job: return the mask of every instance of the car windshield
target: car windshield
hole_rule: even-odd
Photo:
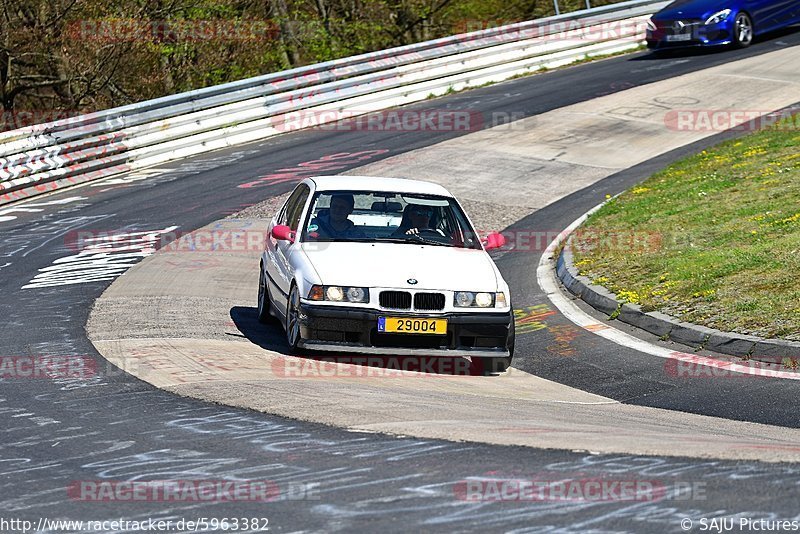
[[[311,207],[305,219],[301,240],[305,242],[363,242],[411,243],[464,248],[481,249],[479,237],[469,223],[461,208],[453,198],[441,196],[385,192],[339,191],[318,192],[312,200]]]

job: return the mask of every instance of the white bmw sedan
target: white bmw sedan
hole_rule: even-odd
[[[486,250],[504,245],[503,235],[490,233],[483,244],[457,200],[442,186],[427,182],[403,179],[348,176],[326,176],[305,179],[299,184],[271,222],[266,248],[261,257],[257,312],[262,323],[278,319],[285,327],[290,353],[302,349],[393,355],[464,356],[479,360],[485,372],[502,372],[510,365],[514,348],[514,322],[509,289]]]

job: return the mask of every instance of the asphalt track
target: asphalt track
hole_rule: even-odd
[[[21,290],[35,272],[70,252],[63,235],[84,228],[151,230],[177,225],[186,232],[265,198],[290,191],[292,183],[274,179],[263,187],[241,188],[235,186],[291,167],[312,175],[320,172],[297,165],[335,154],[371,152],[371,161],[433,144],[459,133],[299,132],[167,166],[173,171],[137,181],[116,180],[98,187],[83,187],[36,200],[40,203],[81,196],[68,204],[37,208],[41,212],[3,210],[2,235],[0,267],[4,317],[3,356],[88,355],[104,371],[89,380],[1,380],[0,393],[3,440],[0,510],[5,518],[117,519],[268,516],[272,531],[398,530],[607,531],[680,531],[679,519],[741,514],[746,517],[797,518],[795,494],[800,472],[796,465],[609,456],[364,435],[180,399],[104,366],[83,332],[89,309],[109,282]],[[605,344],[591,335],[579,335],[569,342],[581,357],[569,357],[540,347],[560,346],[549,329],[528,336],[520,346],[517,367],[573,386],[627,402],[797,428],[792,385],[781,381],[723,381],[688,383],[666,379],[658,361]],[[661,58],[640,54],[575,67],[437,99],[436,106],[526,117],[602,95],[800,42],[800,34],[787,33],[743,51]],[[269,479],[283,487],[290,482],[319,484],[319,495],[305,500],[282,499],[272,503],[79,502],[69,499],[65,488],[75,480],[181,479]],[[453,487],[466,479],[544,476],[550,479],[611,477],[654,480],[672,489],[667,498],[654,502],[464,502]],[[598,195],[619,192],[672,159],[698,148],[689,147],[616,175],[517,222],[521,228],[562,228],[595,203]],[[508,280],[536,264],[530,256],[507,254],[497,260]],[[512,284],[517,306],[543,303],[535,287]],[[329,167],[325,172],[344,172],[365,163],[339,156],[340,169]],[[688,488],[695,493],[674,499]]]

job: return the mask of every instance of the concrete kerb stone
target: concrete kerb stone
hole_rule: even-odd
[[[643,312],[640,305],[626,303],[621,306],[619,315],[616,319],[646,331],[659,337],[664,337],[669,335],[672,330],[679,322],[673,318],[660,312]]]
[[[616,298],[615,294],[609,291],[604,287],[592,284],[587,284],[586,288],[581,295],[581,299],[591,306],[609,316],[614,315],[620,307],[621,303]]]
[[[747,357],[752,353],[756,343],[761,339],[757,337],[748,335],[717,331],[711,335],[708,342],[705,347],[708,350],[741,357]]]
[[[571,251],[567,245],[558,257],[556,266],[559,278],[568,290],[575,295],[580,297],[584,290],[587,284],[580,280],[586,277],[581,277],[573,264]]]
[[[672,341],[698,349],[704,349],[724,354],[772,362],[785,358],[800,359],[800,342],[766,339],[749,335],[722,331],[695,324],[683,322],[657,311],[643,312],[639,305],[619,301],[614,293],[601,286],[595,285],[586,277],[579,274],[574,264],[572,252],[570,248],[571,236],[567,241],[557,260],[557,275],[569,292],[578,297],[597,310],[612,317],[619,309],[616,319],[663,338],[667,337]]]
[[[657,335],[660,337],[666,337],[680,321],[664,313],[656,311],[651,311],[646,314],[647,316],[652,318],[654,323],[653,330],[648,330]]]
[[[583,277],[579,277],[574,279],[572,286],[567,286],[567,289],[573,293],[577,298],[582,298],[583,294],[587,292],[587,287],[589,284],[584,282]]]
[[[574,278],[567,268],[566,268],[565,253],[559,254],[556,264],[556,268],[557,274],[564,284],[567,285],[569,281],[574,280]]]
[[[704,348],[707,344],[710,336],[719,331],[706,327],[684,322],[679,322],[673,326],[669,334],[669,339],[675,342],[692,347],[697,350]]]
[[[767,340],[759,339],[755,344],[751,356],[755,360],[763,359],[770,362],[779,362],[785,358],[796,359],[800,358],[800,343],[790,341],[774,340]]]
[[[641,306],[629,303],[621,303],[620,309],[617,319],[628,324],[635,326],[643,322],[644,314],[641,310]]]

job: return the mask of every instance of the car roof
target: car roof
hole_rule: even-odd
[[[316,184],[316,191],[333,191],[337,190],[354,191],[364,191],[410,193],[447,196],[453,197],[443,186],[430,182],[410,179],[364,176],[338,176],[317,176],[309,178]]]

